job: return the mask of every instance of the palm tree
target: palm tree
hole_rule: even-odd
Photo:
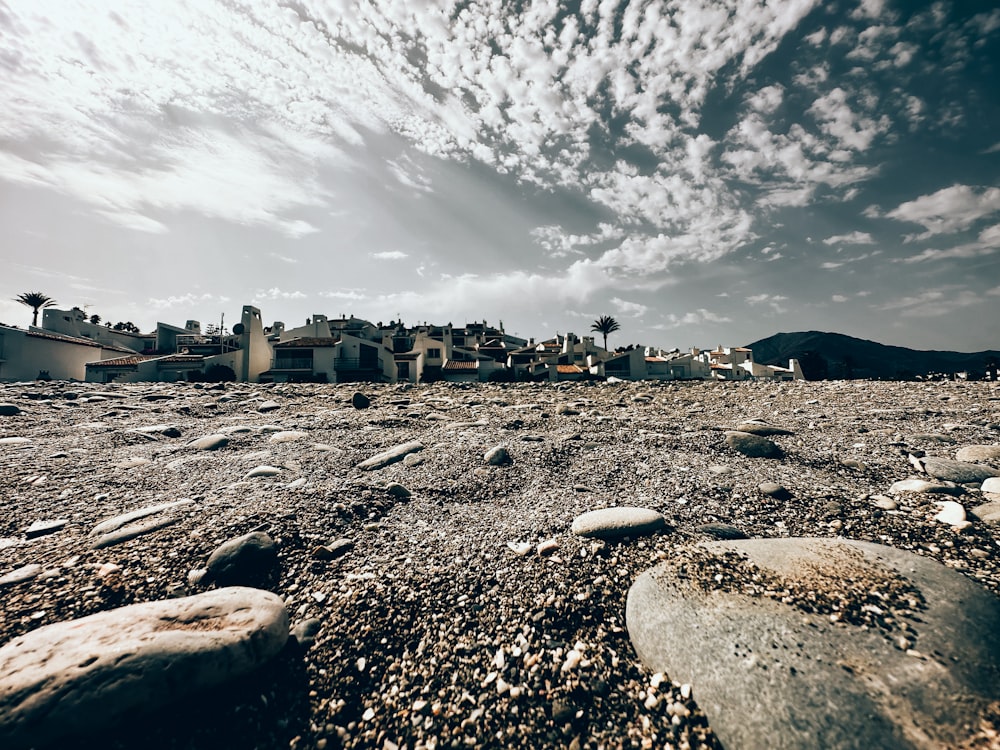
[[[27,292],[20,295],[13,300],[33,308],[33,317],[32,326],[37,327],[39,309],[52,307],[56,304],[55,300],[40,292]]]
[[[97,314],[92,314],[90,317],[89,322],[94,325],[99,325],[101,321],[101,316]]]
[[[604,341],[604,347],[607,351],[607,338],[608,334],[618,331],[621,327],[619,323],[611,316],[607,315],[602,315],[593,323],[590,329],[592,331],[602,333]]]

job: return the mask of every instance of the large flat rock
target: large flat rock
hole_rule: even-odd
[[[67,736],[100,729],[137,710],[153,708],[251,672],[274,656],[285,644],[288,634],[288,616],[281,598],[267,591],[232,586],[185,598],[137,604],[39,628],[0,646],[0,747],[9,750],[45,745]]]
[[[695,697],[726,748],[893,748],[938,748],[958,746],[977,730],[987,705],[1000,695],[1000,600],[962,575],[929,559],[876,544],[830,539],[759,539],[706,543],[641,575],[630,589],[627,604],[627,627],[639,657],[648,667],[694,687]]]

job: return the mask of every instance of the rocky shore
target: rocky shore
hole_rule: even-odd
[[[1000,511],[1000,388],[990,383],[634,383],[479,385],[258,385],[25,383],[0,385],[0,747],[95,741],[108,748],[299,748],[616,747],[739,748],[766,736],[772,746],[836,747],[997,747],[1000,659],[994,637],[1000,580],[997,545]]]

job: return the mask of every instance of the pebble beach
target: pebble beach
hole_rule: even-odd
[[[1000,590],[1000,389],[994,382],[824,382],[337,385],[17,383],[0,387],[0,745],[13,749],[99,742],[102,747],[187,750],[215,748],[740,748],[786,725],[773,747],[805,747],[792,724],[831,725],[827,747],[997,747],[999,659],[991,638]],[[918,687],[875,705],[881,723],[776,696],[770,706],[766,684],[802,680],[801,696],[844,678],[843,692],[869,699],[876,689],[865,664],[876,664]],[[800,653],[779,656],[740,652],[754,632],[773,642],[795,625],[819,637],[796,636]],[[822,551],[810,577],[798,577],[802,564],[770,563],[780,544],[782,561]],[[923,696],[945,686],[961,699],[952,707],[927,708]],[[952,664],[976,660],[982,671],[958,673]],[[763,711],[758,735],[739,735]]]

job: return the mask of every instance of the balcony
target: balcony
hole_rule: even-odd
[[[287,358],[283,357],[274,359],[274,370],[303,370],[312,371],[313,367],[313,359],[309,357]]]
[[[348,358],[342,357],[334,360],[334,369],[338,372],[352,372],[377,371],[381,369],[379,360],[370,361],[366,361],[359,358]]]

